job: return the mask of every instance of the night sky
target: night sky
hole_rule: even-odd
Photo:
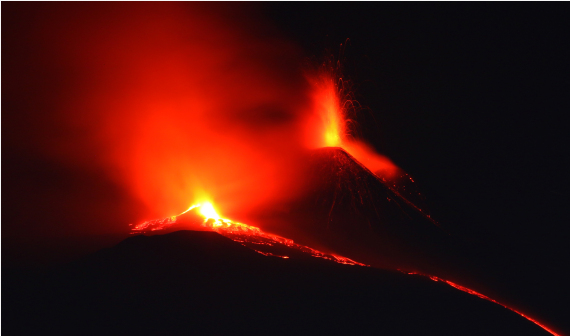
[[[310,60],[339,57],[339,46],[349,40],[341,57],[344,79],[351,81],[353,94],[364,108],[357,117],[362,136],[414,178],[427,203],[430,212],[450,234],[478,248],[480,261],[513,292],[548,321],[570,332],[565,303],[570,297],[566,284],[570,282],[566,269],[570,261],[568,197],[570,162],[567,115],[569,110],[570,60],[568,11],[559,4],[336,3],[266,3],[252,5],[252,10],[276,28],[265,33],[284,37],[298,45]],[[32,22],[41,12],[37,4],[4,3],[2,18],[2,209],[2,265],[35,265],[55,259],[67,249],[98,245],[102,237],[124,234],[144,206],[96,169],[87,170],[54,160],[38,149],[44,138],[59,135],[52,95],[65,88],[66,83],[54,81],[58,75],[38,61],[38,45],[30,39]],[[98,228],[83,231],[77,227]]]

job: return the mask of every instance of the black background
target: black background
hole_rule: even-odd
[[[287,37],[300,45],[309,58],[338,57],[339,45],[349,39],[342,59],[345,79],[351,80],[353,94],[365,108],[357,117],[363,137],[412,176],[425,196],[431,213],[446,230],[480,248],[480,258],[494,276],[501,277],[543,320],[570,332],[566,319],[569,277],[566,269],[570,260],[567,226],[570,222],[567,210],[569,200],[567,174],[570,170],[567,123],[570,51],[567,12],[563,5],[542,4],[292,3],[266,3],[254,6]],[[17,144],[24,119],[34,115],[22,97],[6,94],[3,84],[2,115],[2,172],[3,248],[20,244],[26,250],[34,239],[23,238],[31,221],[43,218],[54,221],[60,214],[53,205],[52,193],[97,192],[94,198],[108,203],[111,210],[121,214],[114,221],[124,223],[133,215],[112,207],[119,191],[96,172],[89,172],[90,176],[74,175],[34,153],[22,153]],[[21,61],[29,50],[9,48],[22,45],[14,41],[24,38],[25,24],[18,19],[20,12],[3,12],[2,53],[3,83],[16,78],[9,66]],[[83,218],[97,222],[99,214],[85,215],[85,207],[76,209],[81,216],[68,215],[63,220],[71,221]],[[3,264],[18,259],[17,253],[3,253]]]

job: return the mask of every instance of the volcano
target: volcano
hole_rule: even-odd
[[[449,258],[449,251],[454,248],[454,243],[446,232],[427,213],[421,202],[422,197],[409,176],[402,172],[388,179],[377,176],[340,147],[326,147],[311,151],[306,160],[306,173],[304,182],[308,187],[308,192],[288,205],[286,211],[267,213],[260,221],[266,223],[264,228],[295,240],[303,244],[344,255],[367,264],[382,268],[403,269],[432,273],[436,270],[448,269],[448,264],[455,261]]]
[[[215,232],[177,231],[169,234],[149,236],[140,235],[129,238],[115,246],[101,251],[55,270],[24,279],[12,279],[12,290],[4,293],[4,333],[29,335],[50,333],[91,335],[110,334],[146,334],[185,333],[205,335],[212,334],[394,334],[482,335],[546,335],[545,330],[503,307],[425,278],[368,267],[345,265],[329,260],[311,257],[286,259],[263,255]],[[283,251],[295,256],[295,250]]]

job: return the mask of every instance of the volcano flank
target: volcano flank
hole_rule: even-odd
[[[93,335],[108,334],[163,334],[168,333],[217,334],[372,334],[505,335],[546,335],[541,328],[500,306],[424,278],[366,267],[344,265],[317,258],[285,259],[262,255],[214,232],[178,231],[163,235],[131,237],[115,246],[34,278],[14,279],[14,290],[5,293],[3,303],[12,308],[4,311],[4,331],[27,335],[48,333]]]
[[[308,190],[303,196],[289,204],[288,211],[270,214],[264,219],[269,225],[263,228],[293,239],[297,242],[328,251],[334,252],[365,263],[384,268],[432,271],[448,261],[443,259],[453,243],[448,236],[417,204],[421,197],[407,174],[401,172],[398,176],[388,179],[378,177],[359,162],[343,149],[338,147],[327,147],[312,151],[308,156],[305,180]]]

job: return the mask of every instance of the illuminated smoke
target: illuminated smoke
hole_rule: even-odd
[[[102,170],[147,206],[148,212],[142,218],[158,217],[177,212],[207,197],[211,197],[225,214],[240,215],[266,203],[288,199],[297,193],[300,186],[294,182],[300,170],[296,164],[305,146],[302,129],[303,116],[310,109],[308,84],[300,68],[301,55],[295,46],[276,38],[269,27],[256,22],[238,6],[177,3],[91,3],[53,6],[39,22],[37,35],[43,47],[44,59],[51,71],[58,71],[65,88],[56,99],[59,136],[45,142],[45,151],[61,160],[92,169]]]
[[[58,135],[43,142],[43,151],[63,162],[103,172],[148,208],[139,219],[161,217],[207,199],[215,202],[222,212],[238,218],[247,218],[247,214],[268,204],[277,204],[294,198],[304,189],[299,180],[305,149],[326,146],[341,146],[376,173],[393,174],[395,167],[388,159],[377,154],[367,144],[347,138],[346,116],[338,92],[336,78],[320,74],[312,77],[304,72],[301,52],[292,44],[282,40],[244,7],[230,5],[174,3],[78,3],[66,5],[49,4],[38,21],[35,35],[46,71],[56,73],[61,88],[53,98]]]

